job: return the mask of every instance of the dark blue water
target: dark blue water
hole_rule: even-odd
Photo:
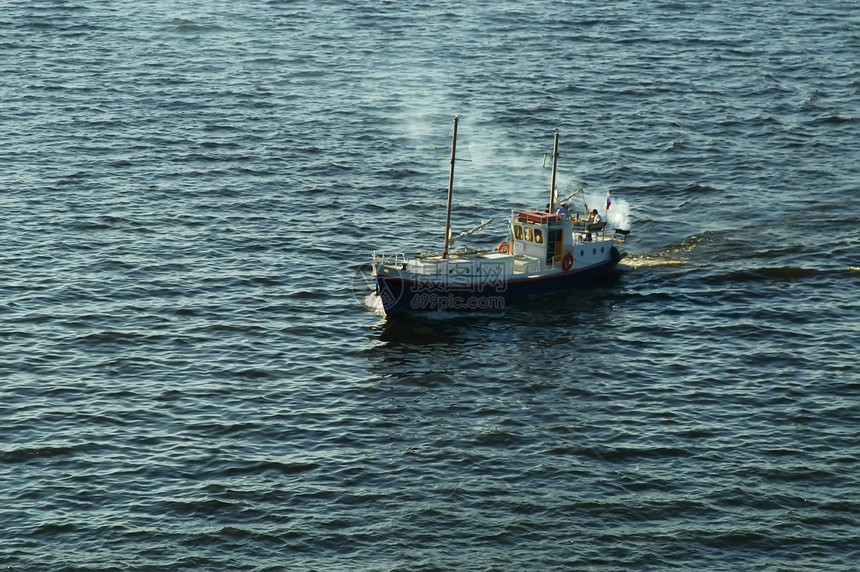
[[[860,306],[860,13],[852,2],[397,2],[45,2],[0,2],[2,250],[0,254],[0,567],[15,570],[201,569],[206,570],[560,570],[564,569],[853,570],[860,559],[860,377],[856,363]],[[611,221],[630,225],[630,256],[619,273],[592,287],[491,312],[387,320],[364,305],[372,250],[441,249],[451,117],[461,117],[453,222],[457,231],[494,216],[496,224],[467,243],[497,245],[508,209],[545,203],[550,170],[541,167],[556,128],[561,134],[560,193],[585,185],[585,199],[596,205],[612,189]]]

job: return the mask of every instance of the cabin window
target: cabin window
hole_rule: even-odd
[[[542,243],[543,241],[543,235],[542,230],[538,229],[534,229],[534,241],[537,243]]]
[[[532,229],[527,227],[525,230],[525,240],[531,242],[532,242],[533,238],[532,237]]]
[[[514,235],[516,239],[521,240],[522,240],[523,236],[523,230],[522,226],[518,225],[514,225]]]

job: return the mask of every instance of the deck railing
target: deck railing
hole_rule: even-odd
[[[400,252],[390,253],[373,251],[372,258],[372,264],[374,267],[385,266],[392,266],[398,268],[402,268],[406,263],[407,259],[405,253]]]

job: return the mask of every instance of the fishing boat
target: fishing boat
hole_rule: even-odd
[[[624,251],[629,230],[617,229],[609,233],[596,210],[587,218],[570,214],[559,199],[556,185],[559,133],[554,135],[550,197],[546,210],[532,209],[512,211],[508,219],[508,237],[495,248],[454,250],[451,228],[451,214],[458,125],[459,119],[455,115],[451,148],[444,244],[441,252],[407,255],[401,252],[372,252],[371,274],[375,282],[375,294],[385,314],[389,316],[404,312],[502,309],[513,301],[532,295],[551,293],[590,283],[614,269],[626,255]],[[607,210],[610,202],[607,194]]]

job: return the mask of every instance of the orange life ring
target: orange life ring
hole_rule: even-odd
[[[510,247],[509,243],[505,242],[503,242],[499,245],[498,249],[498,253],[505,254],[509,254],[510,252]]]
[[[567,253],[564,257],[562,261],[562,268],[565,272],[570,270],[572,266],[573,262],[573,256],[571,253]]]

